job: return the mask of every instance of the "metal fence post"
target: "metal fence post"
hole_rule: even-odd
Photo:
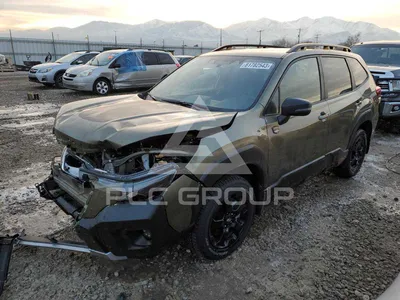
[[[52,34],[52,39],[54,54],[55,60],[57,60],[57,56],[55,43],[53,31]]]
[[[14,65],[16,65],[16,59],[14,47],[13,41],[12,34],[11,30],[9,30],[10,34],[10,39],[12,51],[13,55]]]

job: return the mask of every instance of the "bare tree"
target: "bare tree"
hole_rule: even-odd
[[[361,41],[360,37],[361,39],[361,34],[359,31],[358,33],[354,35],[350,35],[345,42],[341,43],[341,45],[350,47],[357,43],[359,43]]]
[[[276,40],[272,42],[272,45],[288,48],[294,46],[295,44],[295,43],[285,38],[281,38],[281,39]]]

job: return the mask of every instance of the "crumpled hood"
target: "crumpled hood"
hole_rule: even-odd
[[[62,64],[56,63],[52,62],[54,63],[47,63],[39,64],[32,67],[35,69],[43,69],[53,67],[57,67],[61,65]]]
[[[96,66],[86,65],[78,65],[80,66],[75,66],[68,69],[67,70],[66,72],[70,74],[74,74],[76,75],[84,71],[89,70],[95,69],[99,67]]]
[[[399,78],[400,76],[400,66],[395,66],[377,65],[368,65],[369,70],[375,75],[385,78],[392,78],[394,77]]]
[[[59,141],[65,144],[77,147],[81,144],[88,145],[92,148],[100,148],[106,144],[115,149],[152,137],[193,130],[201,130],[224,126],[230,123],[237,112],[213,112],[196,110],[169,103],[147,100],[143,100],[136,95],[124,95],[78,101],[62,106],[55,120],[54,131]]]

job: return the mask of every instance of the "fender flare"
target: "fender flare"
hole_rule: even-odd
[[[373,114],[371,109],[368,109],[360,114],[352,130],[349,140],[347,149],[349,149],[353,142],[355,138],[356,134],[358,130],[361,126],[363,124],[366,122],[371,122],[371,126],[372,124],[372,116]],[[369,149],[371,136],[372,132],[370,133],[367,132],[367,134],[369,134],[368,139],[368,143],[367,154]]]
[[[266,180],[268,172],[267,167],[267,152],[264,150],[253,144],[250,144],[238,149],[235,155],[239,155],[241,160],[242,164],[235,166],[230,170],[228,174],[219,174],[219,172],[215,172],[218,167],[211,169],[206,173],[202,174],[198,179],[206,186],[212,186],[219,180],[224,176],[229,175],[237,175],[245,177],[253,176],[257,176],[257,182],[262,186],[266,186]],[[219,159],[215,160],[214,162],[219,164],[222,163],[228,163],[232,160],[226,157]],[[250,170],[250,173],[247,171]]]

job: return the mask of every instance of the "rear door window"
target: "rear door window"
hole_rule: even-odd
[[[155,53],[148,52],[144,52],[143,55],[143,60],[144,64],[149,66],[150,65],[158,65],[159,63],[157,57]]]
[[[334,98],[344,94],[351,91],[352,89],[351,79],[349,69],[346,62],[344,58],[336,57],[321,57],[324,73],[325,87],[327,92],[328,98]]]
[[[358,87],[368,78],[368,74],[361,64],[356,60],[356,59],[350,58],[348,60],[349,65],[355,81],[356,87]]]
[[[157,54],[160,64],[166,65],[167,64],[175,64],[174,60],[172,58],[169,54],[163,53],[157,53]]]

